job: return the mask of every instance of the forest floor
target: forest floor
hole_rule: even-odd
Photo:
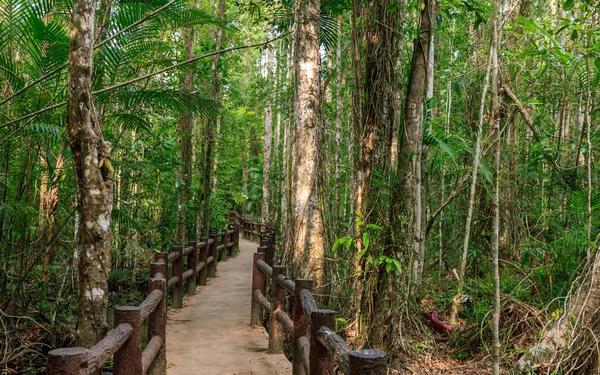
[[[266,375],[291,374],[291,365],[284,355],[267,354],[268,339],[264,329],[249,327],[250,317],[252,266],[253,256],[257,245],[240,238],[240,252],[237,257],[231,258],[226,262],[219,262],[217,276],[209,280],[207,286],[199,287],[195,295],[187,297],[184,301],[184,309],[170,310],[167,328],[167,353],[168,375],[195,375],[200,373],[208,375],[255,374]]]

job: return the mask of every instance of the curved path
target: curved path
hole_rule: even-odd
[[[197,287],[196,295],[187,297],[184,301],[185,309],[170,310],[167,328],[167,367],[168,375],[262,375],[291,374],[291,365],[283,355],[267,354],[268,338],[264,328],[250,328],[251,287],[253,254],[258,245],[240,238],[240,255],[218,264],[217,277],[208,280],[208,286]]]

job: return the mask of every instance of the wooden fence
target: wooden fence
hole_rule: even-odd
[[[203,238],[198,241],[189,241],[187,247],[175,246],[170,253],[162,252],[155,253],[150,272],[148,297],[138,306],[126,306],[116,307],[114,313],[114,328],[110,331],[93,347],[89,349],[79,347],[55,349],[48,353],[47,371],[48,375],[77,375],[94,374],[101,370],[108,360],[113,356],[113,375],[140,375],[144,374],[159,375],[166,375],[166,333],[168,292],[172,292],[172,308],[183,308],[183,293],[194,294],[197,285],[205,285],[207,278],[216,276],[218,260],[226,261],[229,256],[236,256],[239,249],[239,226],[232,226],[220,232],[211,232],[209,238]],[[148,343],[143,351],[140,333],[143,323],[148,320]],[[168,277],[169,262],[171,266],[171,278]]]
[[[336,369],[345,374],[354,375],[383,375],[387,373],[387,360],[385,351],[371,349],[361,350],[352,350],[342,337],[333,331],[336,311],[319,309],[312,294],[313,281],[309,279],[291,279],[285,275],[286,267],[273,265],[276,237],[272,227],[243,218],[240,218],[245,239],[261,242],[254,256],[252,284],[251,326],[262,326],[265,311],[268,315],[268,330],[269,336],[268,351],[275,354],[284,352],[284,337],[291,337],[293,352],[293,375],[320,375],[333,374]],[[293,296],[291,305],[292,319],[285,311],[286,292]],[[267,296],[267,289],[270,293],[270,302]]]

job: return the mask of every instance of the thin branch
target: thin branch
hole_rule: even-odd
[[[237,50],[260,47],[271,43],[288,34],[283,34],[265,42],[249,45],[232,47],[217,51],[216,51],[192,58],[162,69],[136,78],[131,80],[108,87],[92,92],[92,95],[96,95],[102,93],[126,86],[133,83],[146,79],[151,77],[188,64],[204,58],[210,57],[218,54]],[[16,119],[0,125],[0,129],[4,128],[19,122],[36,116],[46,112],[66,105],[66,101],[44,108]]]

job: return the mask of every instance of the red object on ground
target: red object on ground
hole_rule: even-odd
[[[437,316],[436,312],[432,312],[430,313],[424,313],[425,317],[430,320],[435,329],[443,333],[450,334],[452,333],[452,326],[448,324],[441,322]]]

